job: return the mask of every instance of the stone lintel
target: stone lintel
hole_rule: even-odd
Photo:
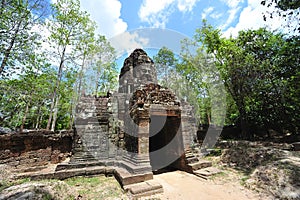
[[[166,112],[158,111],[151,111],[151,115],[163,116],[178,117],[180,118],[180,113],[177,112],[179,111],[173,110],[167,110]]]

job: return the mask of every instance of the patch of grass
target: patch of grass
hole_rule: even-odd
[[[44,195],[43,193],[42,200],[52,200],[53,198],[50,194],[46,193]]]
[[[210,176],[209,179],[212,180],[218,180],[223,179],[221,180],[227,179],[229,175],[225,172],[222,171],[218,173]]]
[[[5,189],[13,185],[9,182],[4,181],[0,181],[0,192],[1,192]]]
[[[10,180],[4,180],[0,181],[0,192],[7,188],[15,185],[19,185],[27,182],[29,182],[32,180],[29,178],[22,178],[24,179]]]
[[[45,200],[56,199],[73,200],[80,196],[84,199],[107,199],[105,200],[114,199],[129,199],[125,193],[122,189],[119,184],[114,177],[106,177],[103,175],[98,176],[90,177],[84,177],[82,176],[70,178],[62,181],[54,179],[48,179],[37,181],[32,181],[28,178],[24,179],[0,181],[0,192],[6,188],[17,185],[29,182],[30,183],[41,183],[45,185],[46,194],[42,188],[41,191],[37,188],[38,192],[42,193],[41,199]]]
[[[51,200],[55,199],[53,195],[52,197],[52,194],[48,193],[50,192],[46,190],[42,187],[34,187],[34,193],[37,195],[32,199],[38,199],[36,198],[43,200]]]
[[[126,196],[116,180],[115,181],[114,177],[97,176],[95,177],[76,177],[70,178],[65,180],[66,183],[74,188],[77,192],[80,195],[87,199],[114,199],[118,198],[123,197],[122,199],[126,199]]]
[[[104,181],[105,177],[103,175],[104,179],[100,176],[96,177],[84,177],[81,176],[77,177],[73,177],[65,180],[66,183],[71,186],[76,186],[85,185],[83,184],[93,186],[99,184],[101,184],[106,181]]]
[[[210,154],[209,152],[208,156],[221,156],[222,154],[222,149],[218,148],[213,148],[215,149],[211,149]]]
[[[247,176],[244,176],[240,179],[241,183],[241,185],[245,186],[246,185],[246,181],[249,180],[250,176],[249,175],[245,175]]]

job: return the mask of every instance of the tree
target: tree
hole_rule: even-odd
[[[100,91],[105,92],[115,90],[117,85],[117,76],[118,72],[117,71],[115,62],[116,58],[114,49],[106,39],[104,36],[99,35],[96,41],[96,51],[94,59],[97,61],[93,67],[93,70],[95,70],[96,77],[95,84],[95,94],[98,95]]]
[[[81,87],[78,93],[82,92],[86,94],[92,94],[97,96],[100,95],[105,94],[109,91],[115,91],[117,84],[117,76],[118,72],[117,71],[115,62],[116,58],[114,49],[107,40],[104,36],[98,35],[94,42],[92,46],[92,50],[90,51],[88,56],[86,60],[86,64],[84,68],[83,67],[81,72],[83,76],[81,77],[82,81],[79,82]]]
[[[0,4],[0,48],[0,76],[4,76],[13,75],[10,73],[16,73],[17,70],[21,70],[22,65],[26,59],[27,55],[28,57],[36,47],[36,43],[38,43],[39,34],[34,30],[34,26],[38,24],[47,14],[46,10],[47,10],[48,1],[44,0],[2,0]]]
[[[51,124],[51,130],[54,130],[56,124],[58,109],[60,96],[58,94],[60,87],[61,79],[62,81],[63,70],[66,64],[72,60],[76,60],[71,57],[77,54],[73,52],[79,46],[81,41],[82,41],[80,36],[85,35],[87,32],[93,38],[93,32],[88,32],[91,30],[90,27],[91,22],[88,13],[80,11],[80,4],[79,0],[61,0],[56,3],[52,5],[53,11],[51,19],[49,23],[48,22],[50,34],[49,40],[56,51],[54,52],[56,60],[58,64],[58,71],[55,86],[53,91],[50,109],[50,113],[46,129],[50,129]]]
[[[195,107],[198,115],[199,115],[198,119],[201,124],[205,124],[224,125],[224,108],[226,100],[226,95],[222,88],[222,82],[220,76],[217,72],[213,57],[205,52],[202,44],[193,39],[189,41],[183,41],[182,46],[181,55],[182,61],[177,67],[177,71],[188,80],[189,84],[188,90],[188,96],[189,102],[194,102],[193,104]]]
[[[295,77],[295,73],[298,74],[299,62],[295,53],[287,54],[287,45],[293,47],[293,51],[298,52],[298,47],[295,47],[295,42],[292,46],[281,34],[275,34],[264,29],[241,31],[237,38],[222,38],[220,32],[204,22],[203,28],[197,30],[196,38],[203,43],[208,53],[215,55],[215,62],[227,90],[232,97],[236,105],[239,112],[240,126],[244,137],[250,138],[254,135],[250,130],[251,126],[262,127],[266,129],[271,128],[284,132],[280,127],[285,127],[285,123],[291,124],[285,120],[295,118],[295,113],[286,113],[289,107],[281,100],[292,93],[285,94],[285,88],[291,77]],[[287,63],[287,57],[290,59]],[[298,91],[293,88],[292,91]]]
[[[200,45],[193,41],[189,40],[184,40],[182,43],[182,49],[180,55],[180,59],[177,59],[172,51],[164,47],[159,50],[158,54],[153,57],[156,65],[160,84],[169,88],[183,101],[189,102],[194,108],[196,120],[200,123],[205,124],[213,123],[217,125],[223,125],[221,117],[217,119],[213,113],[213,121],[211,113],[216,111],[216,102],[214,97],[215,93],[218,93],[219,88],[215,87],[217,86],[218,79],[213,69],[214,64],[211,59],[203,50]],[[218,99],[222,99],[220,94],[219,92]]]
[[[21,132],[25,128],[41,128],[42,117],[47,114],[48,110],[47,105],[48,100],[49,102],[49,94],[53,85],[53,81],[55,77],[53,72],[49,66],[50,65],[45,62],[45,58],[41,55],[31,55],[26,62],[27,69],[26,73],[20,75],[18,78],[5,80],[4,78],[1,81],[0,114],[2,116],[0,122],[0,126],[4,126],[12,128],[19,127]]]
[[[158,79],[159,82],[164,86],[169,87],[169,83],[170,79],[169,77],[172,72],[174,73],[175,67],[178,62],[178,61],[175,56],[175,55],[172,51],[165,47],[162,47],[158,52],[156,56],[153,57],[153,59],[155,63]]]

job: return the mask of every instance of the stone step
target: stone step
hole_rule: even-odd
[[[200,177],[206,179],[211,176],[221,173],[221,170],[218,169],[214,167],[208,167],[206,168],[200,169],[193,172],[195,175]]]
[[[195,157],[193,153],[185,153],[185,156],[186,158]]]
[[[190,164],[198,162],[200,160],[196,157],[191,157],[187,158],[188,163],[190,163]]]
[[[58,164],[55,171],[69,170],[72,169],[82,169],[96,167],[103,167],[107,164],[106,163],[104,160],[103,162],[99,161],[92,161],[78,162],[74,162],[70,161],[69,163],[64,163]]]
[[[70,162],[73,163],[84,163],[92,161],[96,161],[94,158],[94,160],[80,159],[71,159]]]
[[[149,180],[153,180],[153,173],[148,171],[149,172],[144,173],[140,172],[142,173],[135,174],[131,173],[127,170],[123,168],[117,167],[115,167],[115,176],[116,178],[122,186],[123,187],[134,184],[144,182]]]
[[[92,161],[97,160],[93,157],[72,157],[71,160],[78,160],[76,161],[81,160],[87,161],[92,160]]]
[[[74,158],[92,158],[90,159],[94,158],[94,156],[90,154],[86,154],[82,152],[79,152],[72,156]]]
[[[133,197],[134,198],[139,198],[145,196],[149,196],[160,193],[163,193],[163,188],[161,184],[154,180],[150,180],[143,182],[124,186],[124,190],[129,193],[129,195]]]
[[[81,153],[83,154],[77,153],[79,154],[76,154],[71,157],[71,161],[73,162],[74,161],[78,161],[82,162],[87,161],[94,161],[96,160],[94,156],[87,154],[85,154]]]
[[[188,164],[191,168],[192,166],[193,171],[205,168],[210,167],[212,166],[212,162],[210,161],[202,160],[197,161],[199,162]]]
[[[90,155],[75,155],[77,156],[73,156],[72,158],[85,159],[95,159],[95,157]]]

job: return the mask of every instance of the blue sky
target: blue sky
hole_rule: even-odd
[[[215,27],[220,29],[225,37],[236,36],[238,31],[248,29],[256,29],[260,27],[267,27],[273,31],[281,27],[283,20],[277,17],[265,22],[263,19],[263,13],[267,11],[272,11],[274,8],[267,8],[261,5],[261,0],[80,0],[82,9],[90,13],[91,17],[98,25],[97,32],[111,40],[112,45],[123,54],[131,52],[134,48],[156,48],[163,47],[156,44],[167,45],[157,40],[169,40],[169,44],[174,43],[178,43],[178,34],[190,38],[194,35],[196,29],[200,27],[202,23],[202,19],[207,19],[209,23]],[[159,31],[153,37],[149,37],[149,32],[147,28],[154,28],[168,31],[162,36]],[[52,0],[54,3],[56,0]]]
[[[121,16],[125,22],[128,22],[128,30],[134,29],[138,27],[153,27],[166,28],[178,31],[182,33],[191,37],[194,33],[196,28],[200,28],[203,18],[206,18],[213,25],[218,27],[224,25],[228,19],[230,14],[229,12],[233,9],[235,10],[236,14],[232,21],[228,24],[234,26],[238,21],[238,17],[242,10],[241,8],[247,6],[247,1],[241,1],[236,3],[237,7],[232,8],[224,1],[213,0],[205,1],[165,1],[167,5],[158,5],[157,8],[148,6],[148,4],[155,4],[155,1],[149,1],[137,0],[134,4],[130,4],[128,0],[121,0],[122,6],[121,12]],[[184,2],[188,2],[186,6]],[[181,2],[184,5],[180,5]]]
[[[127,31],[139,28],[153,27],[158,28],[165,28],[174,30],[191,37],[194,35],[195,29],[200,27],[203,18],[207,19],[214,26],[222,30],[225,36],[236,35],[239,30],[250,28],[256,28],[264,26],[268,26],[272,29],[279,28],[282,20],[276,17],[271,21],[263,22],[263,13],[268,9],[260,4],[261,0],[81,0],[82,9],[88,11],[91,15],[92,19],[96,21],[99,27],[98,32],[105,35],[109,38]],[[269,12],[273,9],[269,7]]]

